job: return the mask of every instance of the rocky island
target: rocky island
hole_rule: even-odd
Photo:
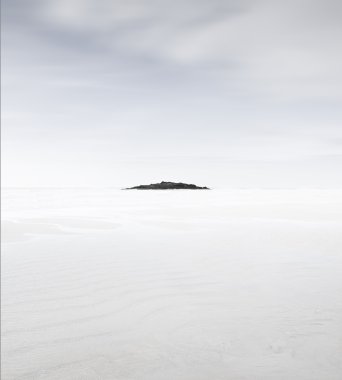
[[[193,184],[191,184],[170,182],[161,181],[163,182],[152,184],[135,186],[130,188],[126,188],[123,190],[175,190],[180,189],[199,190],[209,190],[209,188],[207,187],[200,187]]]

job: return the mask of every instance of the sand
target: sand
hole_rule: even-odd
[[[206,192],[180,191],[127,192],[114,189],[8,189],[3,191],[2,292],[2,379],[53,380],[290,380],[341,380],[342,374],[342,192],[333,190],[214,190]]]

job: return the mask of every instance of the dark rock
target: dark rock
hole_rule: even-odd
[[[173,190],[179,189],[200,190],[209,190],[209,188],[207,187],[200,187],[193,184],[178,183],[172,182],[166,182],[162,181],[161,183],[157,183],[148,185],[141,185],[129,188],[123,189],[126,190],[135,190],[133,189],[140,190]]]

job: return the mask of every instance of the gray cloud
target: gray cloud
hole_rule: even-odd
[[[15,2],[11,7],[18,19],[18,25],[24,18],[23,13],[27,15],[27,22],[37,33],[47,36],[45,43],[52,44],[57,48],[61,45],[77,51],[81,54],[85,51],[118,54],[123,58],[156,61],[163,65],[180,65],[198,68],[220,68],[218,79],[230,83],[232,75],[239,75],[244,90],[263,95],[269,94],[284,97],[328,97],[340,95],[341,74],[339,68],[342,62],[341,49],[336,48],[342,37],[339,16],[342,10],[338,1],[253,1],[147,1],[81,1],[47,0],[49,1]],[[15,20],[15,15],[8,19]]]
[[[18,168],[18,152],[25,150],[27,158],[36,164],[37,158],[31,151],[44,151],[43,144],[66,154],[71,161],[81,157],[88,149],[95,160],[105,153],[110,162],[122,157],[139,156],[214,156],[237,158],[281,160],[303,157],[341,155],[341,146],[333,141],[341,139],[342,57],[340,46],[342,31],[339,17],[342,7],[340,2],[331,0],[247,1],[210,1],[127,0],[123,1],[97,0],[3,0],[3,118],[5,139],[15,152],[8,161]],[[74,155],[69,152],[68,140],[76,144]]]

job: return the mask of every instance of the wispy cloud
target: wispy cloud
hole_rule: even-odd
[[[233,151],[236,157],[245,155],[246,146],[255,158],[267,156],[273,159],[289,156],[329,155],[341,148],[332,142],[341,138],[342,53],[339,47],[342,36],[340,18],[342,4],[335,0],[244,1],[157,0],[3,0],[3,114],[8,141],[30,140],[37,147],[44,138],[46,144],[49,136],[62,150],[66,140],[85,141],[90,137],[114,156],[129,155],[132,150],[140,156],[152,152],[156,154],[224,155]],[[94,158],[99,148],[94,148]]]

